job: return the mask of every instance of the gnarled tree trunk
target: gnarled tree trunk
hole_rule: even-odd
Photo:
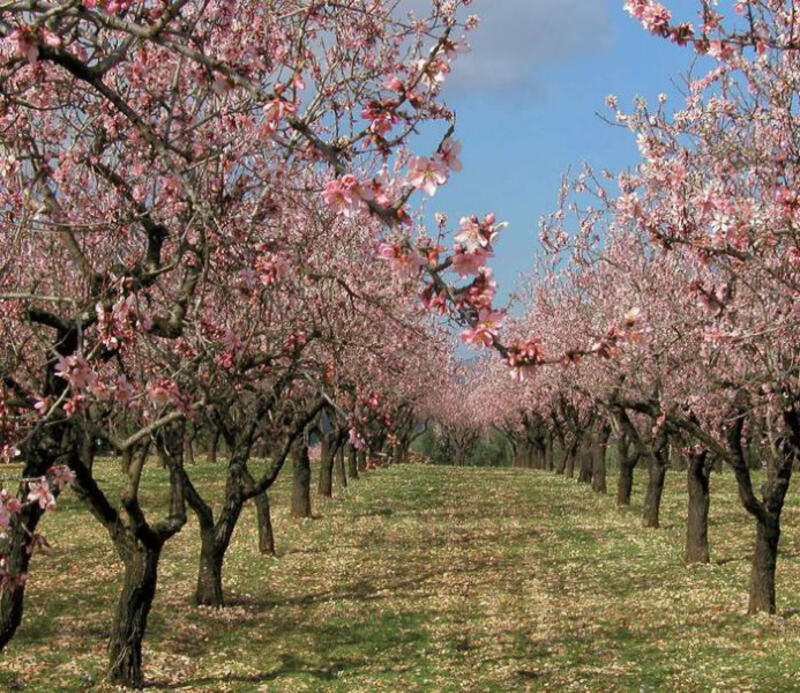
[[[689,454],[687,471],[688,491],[688,511],[685,556],[686,563],[708,563],[710,558],[708,539],[708,517],[710,501],[709,491],[711,466],[707,461],[708,457],[707,450],[699,453],[693,452]]]
[[[142,670],[142,643],[146,628],[147,620],[155,594],[157,582],[157,571],[162,545],[157,542],[147,545],[142,544],[127,531],[115,544],[124,564],[124,581],[114,618],[108,649],[109,661],[108,677],[110,681],[132,688],[142,688],[143,683]]]

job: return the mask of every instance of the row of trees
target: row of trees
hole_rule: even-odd
[[[541,240],[548,253],[519,289],[521,311],[508,320],[504,343],[522,345],[510,355],[493,326],[485,325],[486,344],[499,350],[517,378],[495,360],[475,384],[495,426],[508,433],[519,457],[572,476],[605,491],[605,448],[613,439],[620,465],[618,503],[629,503],[632,469],[639,460],[649,469],[644,526],[657,527],[665,473],[671,450],[679,450],[687,462],[689,501],[686,560],[708,561],[709,476],[715,462],[728,464],[734,472],[742,505],[754,521],[756,533],[750,585],[749,612],[775,612],[775,575],[782,511],[794,466],[800,457],[800,133],[796,101],[800,86],[797,3],[754,0],[732,3],[733,15],[725,19],[715,3],[699,2],[701,25],[674,22],[668,8],[648,0],[629,0],[625,8],[655,34],[693,47],[700,56],[685,86],[685,101],[670,113],[665,94],[652,109],[641,97],[632,112],[623,112],[612,95],[607,100],[612,119],[635,135],[642,159],[635,168],[616,177],[587,167],[575,178],[563,181],[559,210],[541,221]],[[761,489],[755,489],[754,467],[764,469]],[[564,452],[554,463],[555,447]]]
[[[493,217],[462,219],[461,232],[475,239],[446,246],[447,220],[429,236],[411,205],[419,195],[432,195],[460,165],[450,112],[440,98],[440,86],[475,19],[456,16],[469,1],[435,0],[423,14],[404,13],[392,1],[355,0],[333,3],[301,0],[89,2],[7,3],[0,9],[0,220],[0,458],[23,464],[19,487],[4,491],[0,648],[10,642],[20,622],[39,522],[67,481],[105,530],[123,564],[124,578],[109,645],[109,679],[130,686],[142,686],[141,648],[164,545],[182,530],[191,511],[200,525],[201,548],[195,602],[222,607],[224,556],[246,501],[257,503],[263,549],[270,550],[268,491],[287,461],[293,465],[292,513],[310,516],[308,442],[322,439],[320,492],[330,495],[332,468],[344,483],[344,451],[352,475],[365,467],[368,455],[387,446],[398,460],[406,455],[418,421],[451,376],[449,338],[428,309],[435,308],[470,326],[491,305],[495,286],[485,265],[497,227]],[[200,439],[214,460],[220,439],[229,453],[217,466],[224,490],[211,497],[185,461]],[[144,507],[140,492],[144,467],[161,462],[166,508]],[[95,459],[107,450],[119,457],[125,479],[121,492],[108,482]],[[424,125],[442,127],[437,150],[416,155],[412,135]]]

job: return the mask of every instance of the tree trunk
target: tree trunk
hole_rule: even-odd
[[[323,496],[332,497],[332,476],[334,461],[334,452],[329,442],[323,438],[321,443],[320,466],[318,488],[318,494]]]
[[[367,454],[366,450],[359,450],[357,454],[357,464],[358,472],[361,473],[366,471]]]
[[[708,539],[708,528],[710,467],[707,463],[707,453],[691,453],[688,457],[687,477],[688,481],[688,512],[685,555],[685,563],[708,563],[710,559]]]
[[[273,529],[271,521],[271,514],[268,493],[265,491],[254,498],[254,502],[256,509],[259,544],[259,549],[260,553],[275,556],[275,549]]]
[[[30,542],[29,538],[34,532],[43,513],[37,503],[23,508],[17,517],[12,520],[11,526],[8,531],[6,565],[9,575],[16,578],[27,573],[31,555],[29,550]],[[14,635],[21,622],[23,614],[25,590],[25,584],[24,579],[18,584],[3,586],[0,590],[0,651],[2,651]]]
[[[592,482],[593,464],[593,435],[589,434],[583,438],[579,446],[579,469],[578,482],[588,484]]]
[[[194,448],[194,440],[195,432],[193,426],[187,425],[185,429],[183,444],[184,465],[192,465],[195,463]]]
[[[351,479],[357,479],[359,475],[358,464],[358,450],[352,445],[348,445],[348,474]]]
[[[201,530],[201,546],[199,570],[194,602],[198,605],[222,607],[224,602],[222,584],[222,570],[225,548],[221,546],[216,535],[215,526]]]
[[[763,521],[757,520],[756,542],[752,561],[749,596],[748,614],[763,612],[774,614],[776,610],[775,580],[777,552],[780,534],[780,524],[779,517],[769,514]]]
[[[208,456],[208,461],[212,464],[216,464],[218,460],[218,452],[219,442],[221,435],[221,431],[218,429],[214,431],[212,436]]]
[[[547,435],[546,439],[545,456],[545,469],[549,471],[553,471],[554,467],[554,441],[552,435]]]
[[[598,436],[592,449],[592,487],[595,492],[600,493],[607,493],[606,470],[606,456],[607,444],[610,431],[606,428],[602,428],[599,432]]]
[[[568,478],[574,478],[574,469],[576,461],[577,447],[579,442],[577,440],[570,444],[566,451],[566,456],[564,466],[564,475]]]
[[[632,458],[629,454],[630,449],[628,439],[621,433],[617,441],[617,454],[619,465],[619,474],[617,486],[617,507],[624,507],[630,506],[633,481],[633,474],[636,462],[636,458]]]
[[[295,446],[293,465],[293,486],[291,502],[291,516],[297,518],[307,518],[311,517],[310,479],[311,475],[308,449],[305,443],[303,442]]]
[[[340,488],[347,488],[347,480],[345,471],[344,448],[344,444],[340,444],[335,455],[334,467],[337,483]]]
[[[643,526],[649,528],[659,528],[659,519],[660,507],[665,478],[666,469],[659,459],[657,454],[653,454],[650,459],[648,484],[644,507],[643,518]]]
[[[125,540],[118,542],[118,549],[124,563],[124,581],[113,623],[111,636],[108,649],[109,657],[109,666],[108,677],[111,682],[134,688],[142,688],[142,642],[146,628],[147,619],[155,594],[157,579],[157,569],[162,546],[144,546],[132,537],[128,535]]]

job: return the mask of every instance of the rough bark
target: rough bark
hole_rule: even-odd
[[[214,432],[211,438],[209,451],[208,455],[208,459],[211,464],[216,464],[218,460],[218,453],[219,443],[221,435],[221,431],[218,429],[214,431]]]
[[[253,498],[256,509],[259,549],[260,553],[275,556],[275,551],[274,535],[271,520],[271,515],[269,498],[266,491]]]
[[[645,500],[643,514],[643,526],[649,528],[659,528],[659,522],[660,508],[664,485],[666,470],[665,460],[662,460],[662,453],[654,453],[650,457],[648,484]]]
[[[708,462],[707,452],[698,453],[691,453],[688,457],[687,477],[688,485],[688,511],[685,554],[685,563],[708,563],[710,559],[708,539],[708,517],[710,501],[709,491],[711,466]]]
[[[593,436],[590,434],[582,437],[578,450],[579,450],[578,457],[579,467],[578,482],[587,484],[591,483],[593,470]]]
[[[348,445],[348,474],[351,479],[357,479],[359,475],[358,464],[358,450],[352,445]]]
[[[323,436],[321,440],[321,449],[318,488],[318,494],[323,496],[332,497],[332,480],[334,460],[334,452],[329,440]]]
[[[778,545],[780,536],[780,522],[779,517],[767,517],[757,519],[756,538],[751,568],[749,595],[748,614],[763,612],[774,614],[776,610],[776,600],[775,581]]]
[[[347,480],[345,470],[344,449],[344,445],[340,444],[335,454],[334,469],[337,483],[340,488],[347,488]]]
[[[592,487],[595,492],[600,493],[607,493],[606,470],[606,453],[608,440],[610,433],[610,429],[606,427],[602,427],[599,431],[592,450]]]
[[[9,534],[6,561],[9,574],[15,576],[27,573],[31,555],[28,549],[30,542],[29,537],[35,530],[42,515],[41,508],[36,504],[24,508],[13,521]],[[0,592],[0,651],[2,651],[14,635],[22,620],[24,608],[25,583],[12,586],[6,586]]]
[[[201,529],[201,549],[198,576],[194,600],[197,605],[223,607],[224,599],[222,584],[222,571],[225,549],[226,547],[222,547],[216,536],[215,527]]]
[[[622,433],[617,440],[617,449],[619,465],[619,474],[617,488],[617,507],[624,507],[630,506],[633,481],[633,472],[637,459],[630,455],[630,446],[626,436]]]
[[[579,441],[576,439],[567,447],[563,471],[564,475],[568,478],[573,478]]]
[[[117,547],[124,564],[124,581],[114,618],[108,649],[109,661],[108,677],[111,682],[134,688],[143,688],[142,668],[142,643],[146,628],[147,620],[155,594],[157,582],[157,571],[161,550],[161,545],[144,546],[126,533],[126,538],[118,543]]]
[[[311,511],[310,482],[311,473],[307,446],[303,441],[294,446],[293,465],[293,486],[291,500],[291,516],[297,518],[309,518],[313,515]]]

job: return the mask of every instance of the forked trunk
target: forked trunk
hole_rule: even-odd
[[[142,688],[142,643],[146,628],[147,620],[155,594],[157,582],[157,570],[161,549],[161,545],[145,547],[129,535],[118,548],[124,563],[124,581],[113,623],[111,636],[108,649],[109,659],[108,677],[111,682],[133,688]]]
[[[220,546],[216,538],[214,527],[207,529],[201,530],[201,549],[198,576],[194,601],[197,605],[219,607],[223,607],[222,569],[224,557],[224,548]]]

